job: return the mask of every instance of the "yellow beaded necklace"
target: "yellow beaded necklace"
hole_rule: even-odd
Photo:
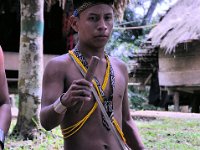
[[[65,139],[71,136],[77,132],[77,131],[81,129],[81,128],[96,109],[98,105],[96,101],[94,105],[92,108],[89,112],[83,119],[71,126],[66,128],[62,129],[63,138],[65,138]],[[104,80],[102,85],[102,89],[105,90],[109,79],[110,73],[110,62],[108,57],[106,54],[106,60],[107,64],[106,73],[104,77]],[[117,121],[113,115],[112,119],[115,126],[117,130],[124,142],[126,142],[124,135]],[[86,74],[87,70],[80,60],[79,59],[73,52],[74,51],[69,51],[69,53],[80,66]],[[99,96],[101,101],[103,102],[103,98],[97,85],[94,79],[93,78],[92,82]]]

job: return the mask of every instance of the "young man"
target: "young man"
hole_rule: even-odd
[[[113,0],[98,0],[94,1],[90,0],[85,1],[77,0],[73,2],[75,9],[74,14],[71,18],[71,26],[78,34],[79,41],[75,48],[67,54],[55,58],[49,62],[45,70],[43,80],[42,106],[40,116],[42,125],[46,130],[50,130],[59,125],[61,126],[64,140],[64,148],[67,150],[103,150],[107,149],[112,150],[120,150],[119,145],[106,121],[100,109],[96,104],[96,101],[91,91],[92,86],[95,86],[97,91],[99,91],[99,96],[103,98],[103,103],[107,113],[115,126],[122,140],[126,141],[130,148],[137,150],[144,149],[144,147],[139,136],[138,131],[130,115],[128,102],[127,91],[128,76],[127,69],[124,63],[115,58],[108,57],[104,51],[105,46],[111,34],[113,27],[113,21],[114,17],[112,8]],[[84,71],[93,56],[98,56],[100,60],[96,68],[95,77],[95,82],[89,82],[84,79],[77,66],[78,64]],[[80,108],[80,102],[82,105]]]
[[[7,83],[5,74],[4,63],[3,52],[0,46],[0,150],[4,149],[4,143],[5,137],[9,129],[11,121],[11,109],[9,97]]]

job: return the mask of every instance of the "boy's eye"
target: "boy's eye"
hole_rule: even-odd
[[[90,15],[89,20],[93,21],[97,21],[98,18],[95,16],[91,16]]]
[[[108,20],[112,20],[112,16],[105,16],[105,20],[110,21]]]

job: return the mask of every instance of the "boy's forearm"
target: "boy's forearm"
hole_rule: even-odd
[[[140,136],[139,135],[138,131],[136,129],[134,132],[134,136],[133,134],[131,142],[129,139],[129,143],[127,140],[128,144],[132,147],[131,148],[139,150],[144,150],[145,148]]]
[[[2,129],[5,133],[6,134],[7,134],[10,126],[11,120],[11,108],[10,104],[4,104],[0,106],[0,129]]]
[[[47,106],[41,109],[40,116],[41,123],[43,127],[47,130],[51,130],[57,126],[61,123],[64,117],[64,114],[59,114],[56,112],[55,111],[53,105],[54,104]]]
[[[0,106],[0,150],[4,148],[4,143],[5,137],[7,134],[10,126],[11,120],[11,108],[10,104],[4,104]]]
[[[139,136],[139,131],[136,125],[132,119],[128,121],[127,121],[125,125],[124,123],[124,130],[123,130],[125,135],[126,141],[127,139],[127,144],[133,149],[142,150],[146,149],[145,148],[140,135]]]

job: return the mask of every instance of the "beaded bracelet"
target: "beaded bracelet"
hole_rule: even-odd
[[[63,96],[65,93],[64,93],[54,102],[53,107],[55,112],[59,114],[63,114],[67,111],[67,107],[62,104],[61,100]]]

